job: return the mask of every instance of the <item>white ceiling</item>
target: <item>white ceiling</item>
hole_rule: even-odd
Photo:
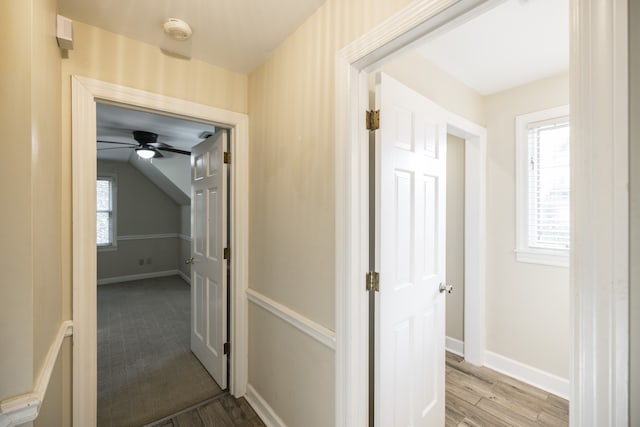
[[[560,73],[569,69],[569,0],[508,0],[502,4],[468,22],[429,41],[418,49],[419,53],[454,77],[471,87],[483,95],[487,95]]]
[[[172,52],[243,73],[248,73],[265,60],[278,45],[307,19],[326,0],[270,0],[266,1],[244,0],[59,0],[59,13],[69,18],[160,47]],[[188,22],[194,32],[192,38],[185,42],[174,42],[163,33],[162,24],[168,18],[178,18]]]
[[[137,130],[147,131],[158,134],[158,142],[167,144],[175,148],[188,151],[196,144],[203,140],[198,136],[203,132],[209,132],[213,133],[215,129],[213,125],[147,112],[128,109],[107,104],[97,103],[97,140],[138,144],[133,138],[132,131]],[[121,161],[128,161],[134,150],[123,145],[103,143],[97,143],[98,159]],[[181,154],[162,151],[163,155],[167,157],[176,156],[181,156]]]

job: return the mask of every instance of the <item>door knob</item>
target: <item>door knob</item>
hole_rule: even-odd
[[[453,286],[449,284],[441,283],[440,282],[439,289],[440,293],[446,292],[450,294],[453,290]]]
[[[185,260],[185,264],[193,264],[195,263],[195,259],[192,257],[190,258]]]

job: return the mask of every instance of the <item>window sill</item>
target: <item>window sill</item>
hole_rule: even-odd
[[[569,267],[569,251],[555,251],[551,250],[547,251],[543,250],[521,249],[515,249],[516,257],[516,261],[521,262],[561,267]]]
[[[106,252],[117,251],[117,245],[99,245],[101,246],[97,246],[97,251],[100,252]]]

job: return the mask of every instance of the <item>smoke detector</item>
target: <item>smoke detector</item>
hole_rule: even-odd
[[[180,41],[184,41],[189,39],[192,35],[192,31],[190,27],[187,23],[180,19],[174,18],[169,18],[163,23],[164,32],[169,36],[175,40]]]

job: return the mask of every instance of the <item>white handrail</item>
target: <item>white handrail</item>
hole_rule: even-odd
[[[70,319],[62,322],[53,342],[50,347],[45,359],[43,366],[36,380],[34,389],[32,391],[0,401],[0,427],[14,427],[32,421],[37,418],[41,406],[64,338],[73,335],[73,323]]]

